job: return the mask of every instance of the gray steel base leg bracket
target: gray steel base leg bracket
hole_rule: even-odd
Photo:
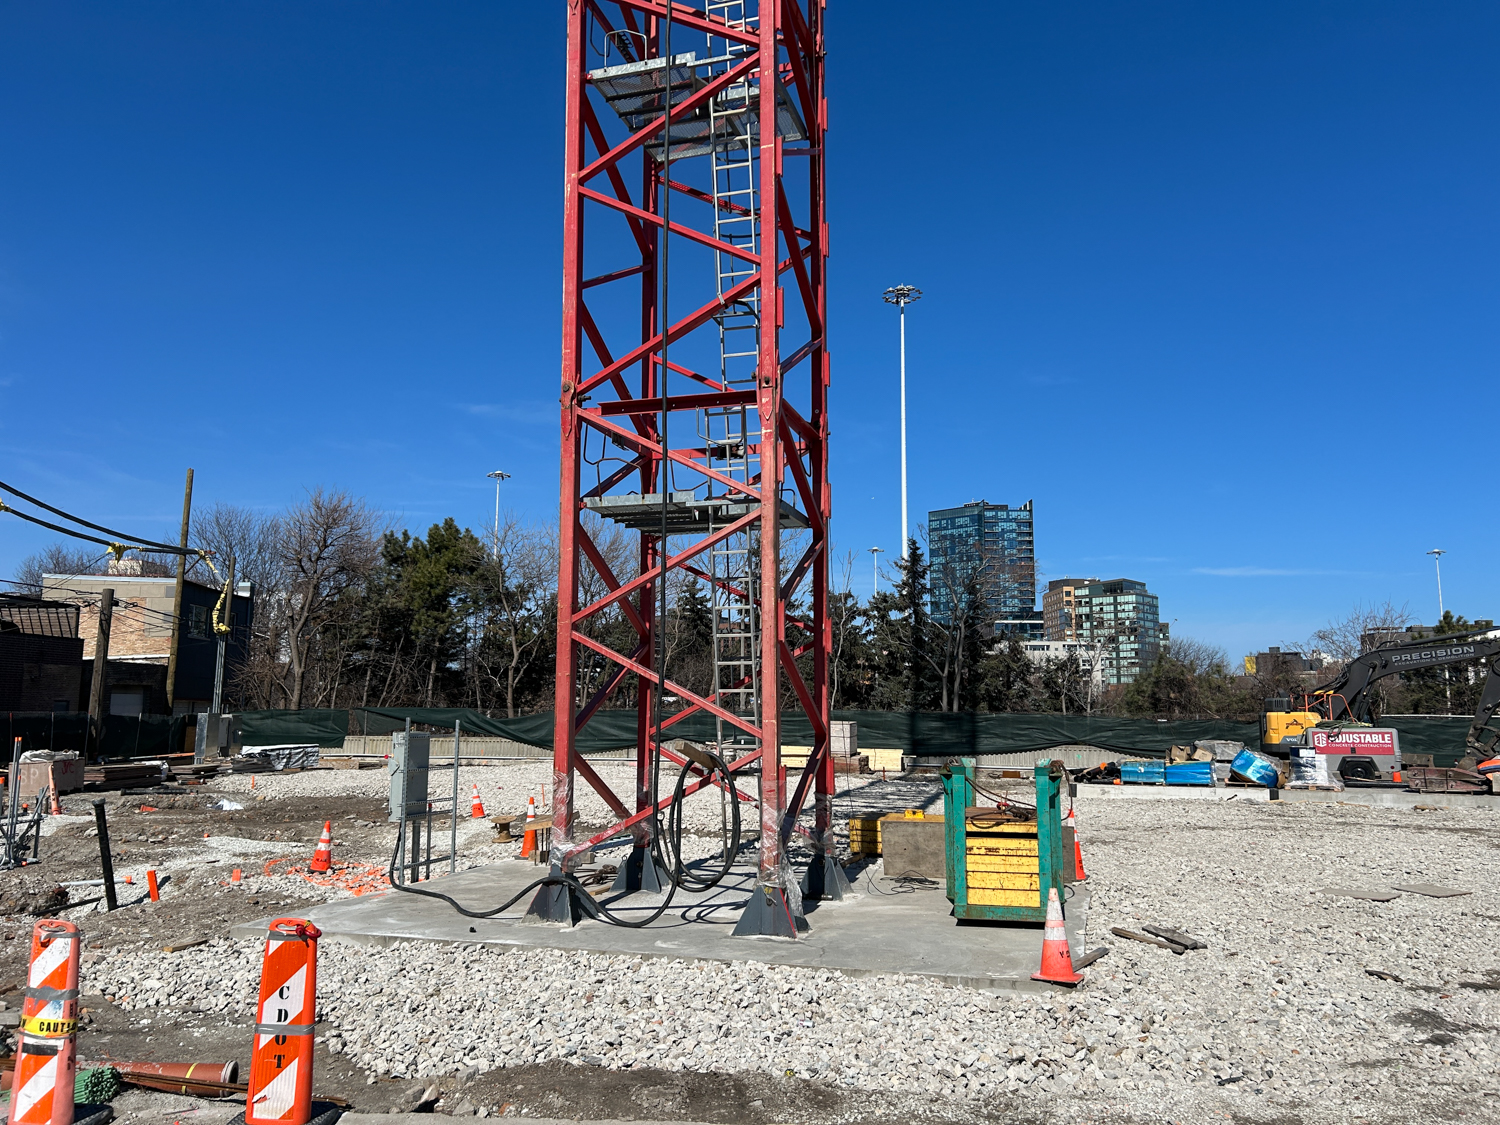
[[[814,854],[801,883],[801,888],[805,901],[840,901],[853,893],[844,871],[832,853]]]
[[[665,893],[670,882],[670,877],[664,868],[656,862],[654,851],[649,845],[633,845],[628,857],[622,864],[611,889],[615,892],[630,892]]]
[[[750,898],[733,932],[733,936],[770,936],[794,938],[809,928],[807,922],[799,913],[792,912],[784,887],[759,884],[752,890]]]
[[[577,925],[586,916],[578,900],[579,891],[573,886],[565,884],[548,884],[539,888],[523,918],[523,922],[559,923],[569,926]],[[553,864],[550,874],[555,877],[562,874],[561,865]]]

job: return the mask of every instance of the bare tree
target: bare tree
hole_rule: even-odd
[[[346,599],[368,576],[379,558],[378,538],[383,529],[375,513],[363,502],[341,491],[327,492],[320,488],[286,515],[280,539],[280,565],[283,582],[284,643],[289,673],[288,706],[294,710],[302,708],[310,662],[322,632],[333,621]]]
[[[264,515],[247,508],[219,502],[193,519],[192,541],[195,546],[212,552],[218,569],[223,575],[228,558],[235,559],[236,581],[251,581],[263,596],[275,595],[281,575],[282,522],[277,515]],[[195,570],[206,569],[201,562],[189,568],[189,577],[195,576]]]
[[[473,664],[476,675],[487,681],[504,696],[507,718],[517,715],[517,692],[532,664],[547,650],[548,620],[557,570],[556,537],[550,530],[524,527],[509,516],[496,535],[494,550],[477,576],[476,604],[480,607],[479,642],[475,647]]]
[[[1332,620],[1323,628],[1314,632],[1305,643],[1305,651],[1315,656],[1322,656],[1331,666],[1318,682],[1325,682],[1332,678],[1332,673],[1368,650],[1404,637],[1406,626],[1413,622],[1405,603],[1398,607],[1388,598],[1384,603],[1355,604],[1345,616]],[[1405,686],[1399,677],[1386,677],[1372,685],[1372,701],[1376,714],[1391,712],[1404,700]]]
[[[1400,635],[1413,620],[1405,604],[1397,608],[1389,599],[1381,604],[1372,603],[1367,606],[1357,603],[1345,617],[1332,620],[1323,628],[1314,632],[1305,644],[1304,651],[1322,653],[1331,661],[1340,665],[1347,663],[1369,649]]]
[[[1223,648],[1188,637],[1173,637],[1170,648],[1170,656],[1181,664],[1195,676],[1225,672],[1228,665],[1227,653]]]
[[[99,553],[98,547],[82,548],[58,541],[23,559],[13,573],[13,580],[19,591],[39,595],[43,592],[43,575],[50,573],[74,576],[105,573],[109,552]]]
[[[942,620],[932,618],[931,629],[939,643],[927,647],[927,659],[939,679],[940,706],[942,711],[957,711],[963,708],[966,688],[983,653],[984,635],[991,616],[984,591],[987,568],[984,563],[973,573],[966,573],[950,558],[931,568],[930,579],[934,592],[943,591],[948,609]]]

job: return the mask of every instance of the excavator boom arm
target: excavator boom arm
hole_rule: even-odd
[[[1480,704],[1467,738],[1467,745],[1477,753],[1490,754],[1500,742],[1500,729],[1492,725],[1500,708],[1500,633],[1485,630],[1387,646],[1362,654],[1349,663],[1335,680],[1315,690],[1318,701],[1311,706],[1330,720],[1345,718],[1359,722],[1369,721],[1371,688],[1376,681],[1388,675],[1479,660],[1485,661],[1487,674]]]

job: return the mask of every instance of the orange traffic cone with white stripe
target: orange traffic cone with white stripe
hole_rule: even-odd
[[[33,930],[31,958],[19,1032],[9,1125],[72,1125],[74,1114],[74,1084],[76,1076],[76,1030],[78,1015],[78,980],[80,931],[74,923],[53,919],[38,920]]]
[[[325,821],[325,825],[309,866],[311,871],[320,873],[329,871],[331,867],[331,821]]]
[[[473,819],[483,819],[486,815],[482,799],[476,782],[473,787],[471,807],[471,814]]]
[[[536,818],[534,797],[529,797],[526,819],[526,828],[524,834],[521,858],[530,858],[537,849],[536,831],[531,827]]]
[[[306,1125],[312,1116],[313,1046],[315,1022],[317,940],[322,934],[314,924],[297,918],[277,918],[270,923],[265,947],[244,1120],[247,1125]]]
[[[1087,876],[1081,851],[1081,845],[1078,834],[1075,815],[1073,806],[1070,805],[1066,821],[1067,827],[1072,828],[1075,848],[1076,881],[1085,881]]]
[[[1049,894],[1040,968],[1038,972],[1031,975],[1031,979],[1044,982],[1067,985],[1076,985],[1084,979],[1083,975],[1073,972],[1071,954],[1065,930],[1062,910],[1056,886],[1049,888]]]

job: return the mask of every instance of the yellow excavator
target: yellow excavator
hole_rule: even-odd
[[[1334,726],[1369,725],[1372,688],[1376,680],[1392,674],[1478,660],[1483,661],[1486,669],[1481,698],[1465,742],[1477,759],[1495,759],[1500,741],[1500,726],[1496,722],[1496,713],[1500,708],[1500,631],[1489,628],[1382,646],[1361,655],[1345,666],[1337,678],[1303,696],[1303,710],[1294,710],[1291,698],[1268,700],[1266,712],[1261,716],[1261,751],[1285,757],[1293,745],[1304,745],[1304,731],[1320,725]]]

